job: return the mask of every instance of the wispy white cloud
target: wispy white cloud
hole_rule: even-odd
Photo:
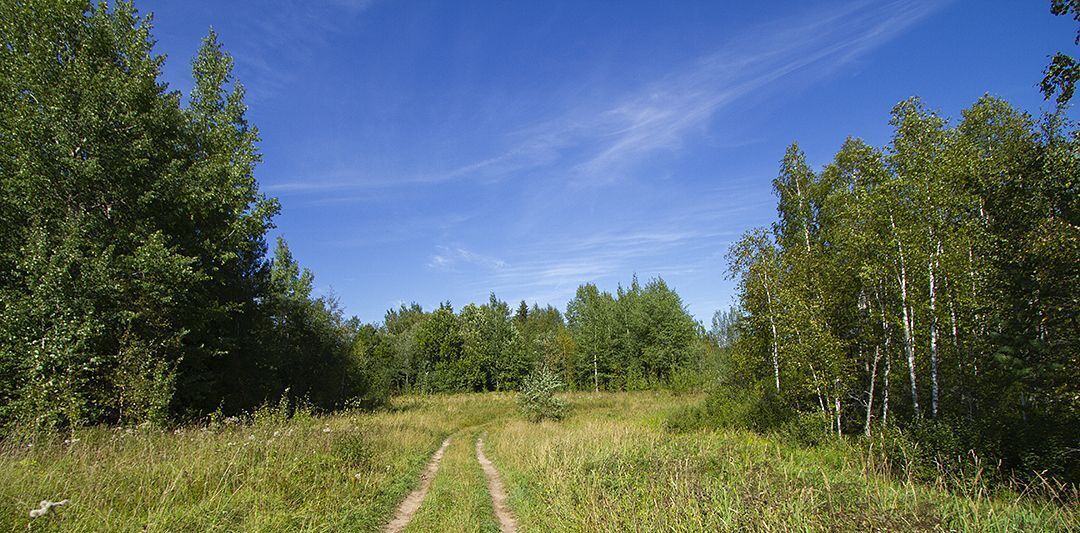
[[[593,146],[573,167],[577,178],[601,182],[616,177],[633,165],[661,151],[677,150],[692,136],[701,135],[719,112],[748,96],[772,89],[783,79],[799,74],[809,81],[821,79],[898,35],[936,9],[937,4],[929,2],[857,2],[753,29],[690,65],[627,95],[610,108],[586,118],[577,118],[558,135],[546,135],[542,137],[577,137],[580,143]]]
[[[374,0],[329,0],[330,4],[341,7],[354,12],[363,11],[371,7],[375,3]]]
[[[278,183],[272,183],[262,186],[262,190],[266,192],[276,193],[307,192],[328,192],[345,190],[353,188],[356,185],[350,181],[340,181],[294,181]]]
[[[508,266],[506,262],[498,258],[478,253],[459,246],[453,247],[440,245],[428,263],[428,267],[436,270],[451,271],[466,267],[472,267],[490,271],[500,271]]]
[[[643,276],[663,275],[667,276],[692,274],[716,268],[713,251],[723,250],[734,236],[733,232],[719,231],[659,229],[643,231],[612,231],[580,237],[533,243],[517,252],[510,261],[505,261],[497,268],[488,268],[483,276],[478,277],[473,290],[479,294],[492,291],[502,296],[543,303],[562,303],[572,297],[578,286],[586,282],[610,283],[618,273],[637,270]],[[436,254],[429,266],[441,268],[457,262],[448,255]]]
[[[245,30],[238,33],[244,38],[226,41],[226,47],[234,54],[241,80],[250,88],[249,97],[254,102],[277,95],[295,80],[296,66],[311,60],[318,50],[330,45],[333,37],[352,26],[356,18],[374,5],[375,0],[332,0],[324,2],[313,2],[290,0],[274,0],[267,3],[236,22]]]
[[[803,83],[820,80],[906,31],[940,7],[941,2],[929,0],[880,2],[864,0],[830,7],[816,12],[802,13],[745,31],[711,53],[682,66],[653,81],[619,94],[604,104],[574,108],[564,114],[510,131],[505,137],[512,139],[508,148],[491,156],[440,171],[407,173],[394,176],[353,176],[322,181],[289,182],[272,185],[268,190],[315,193],[335,190],[424,185],[461,179],[501,180],[519,173],[548,168],[576,183],[606,183],[633,171],[635,166],[659,153],[679,150],[688,140],[705,134],[719,112],[752,95],[778,91],[787,78],[798,75]]]
[[[399,216],[377,217],[373,220],[365,221],[361,229],[347,225],[321,231],[320,236],[315,242],[325,250],[333,250],[377,247],[392,243],[398,243],[452,234],[454,230],[474,219],[476,213],[456,212],[444,212],[431,214],[404,213]]]

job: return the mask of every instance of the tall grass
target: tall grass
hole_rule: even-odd
[[[455,436],[444,457],[440,469],[425,500],[405,531],[417,533],[444,531],[473,532],[499,532],[485,478],[475,456],[474,447],[477,436],[477,431],[464,431]]]
[[[959,495],[913,480],[894,480],[867,469],[866,457],[855,447],[838,442],[807,448],[740,430],[702,430],[679,433],[664,430],[664,413],[695,400],[661,394],[645,393],[612,395],[572,395],[566,397],[574,408],[564,423],[535,425],[514,420],[491,432],[491,457],[500,467],[511,491],[511,504],[529,531],[788,531],[953,530],[976,531],[1059,531],[1078,527],[1077,507],[1029,500],[1014,494],[974,497]]]
[[[331,416],[300,415],[289,419],[266,412],[235,422],[165,431],[128,428],[90,428],[62,437],[40,437],[32,441],[10,441],[0,444],[0,531],[375,531],[385,524],[399,501],[410,491],[429,457],[447,435],[464,428],[514,413],[513,398],[495,395],[462,395],[432,398],[406,398],[395,400],[390,409],[371,414],[347,413]],[[42,500],[66,499],[71,503],[32,521],[28,512]]]
[[[302,412],[289,419],[270,409],[243,420],[175,430],[91,428],[69,435],[0,443],[0,531],[374,531],[383,527],[445,436],[454,435],[428,496],[410,526],[411,531],[490,531],[495,529],[490,498],[473,449],[476,433],[485,432],[486,453],[501,473],[521,530],[532,531],[862,531],[874,530],[1067,531],[1080,529],[1080,517],[1075,500],[1054,503],[1010,491],[957,493],[889,469],[872,449],[836,440],[805,448],[785,438],[729,429],[672,431],[665,422],[670,413],[700,401],[700,397],[645,392],[559,395],[569,406],[563,421],[528,422],[517,412],[514,395],[494,394],[397,398],[386,411],[316,416]],[[46,500],[71,502],[32,521],[28,512]]]

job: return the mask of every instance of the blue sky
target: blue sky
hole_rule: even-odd
[[[236,2],[159,0],[136,2],[141,11],[155,13],[156,52],[169,56],[163,74],[172,89],[190,90],[190,60],[211,25],[236,61],[236,75],[248,88],[249,119],[260,128],[264,161],[256,171],[263,191],[282,200],[275,234],[285,235],[297,259],[315,272],[318,291],[336,293],[348,313],[377,322],[388,308],[415,300],[428,309],[447,299],[456,306],[486,300],[490,290],[505,300],[565,306],[579,284],[591,281],[612,292],[619,282],[661,276],[680,293],[689,311],[707,324],[714,310],[732,305],[734,284],[726,278],[724,255],[729,243],[750,227],[772,223],[775,213],[770,185],[787,144],[798,141],[815,167],[826,163],[848,135],[880,146],[889,140],[888,113],[895,103],[914,94],[951,118],[987,92],[1034,113],[1046,108],[1035,86],[1050,53],[1073,49],[1075,22],[1050,15],[1047,1],[687,2],[470,2],[333,0]]]

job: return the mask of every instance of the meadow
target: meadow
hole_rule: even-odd
[[[5,442],[0,453],[0,531],[376,531],[383,528],[445,437],[452,437],[430,490],[406,531],[498,531],[490,499],[475,453],[475,438],[484,436],[486,454],[498,468],[509,494],[509,505],[522,531],[852,531],[885,530],[1069,531],[1080,526],[1076,502],[1063,505],[1008,493],[961,495],[924,483],[880,474],[857,447],[840,442],[806,448],[739,430],[671,431],[666,421],[683,407],[700,402],[700,395],[641,392],[561,395],[570,407],[564,421],[533,423],[521,418],[513,395],[496,393],[395,398],[389,407],[375,413],[350,412],[321,416],[301,412],[287,419],[280,409],[266,408],[249,417],[165,431],[146,428],[87,428],[64,436]],[[42,499],[70,501],[33,520],[27,515]]]

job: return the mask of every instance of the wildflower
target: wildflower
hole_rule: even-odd
[[[29,514],[31,519],[37,518],[46,514],[52,507],[65,505],[69,502],[68,498],[57,502],[53,502],[48,500],[42,500],[40,503],[39,508],[30,510]]]

